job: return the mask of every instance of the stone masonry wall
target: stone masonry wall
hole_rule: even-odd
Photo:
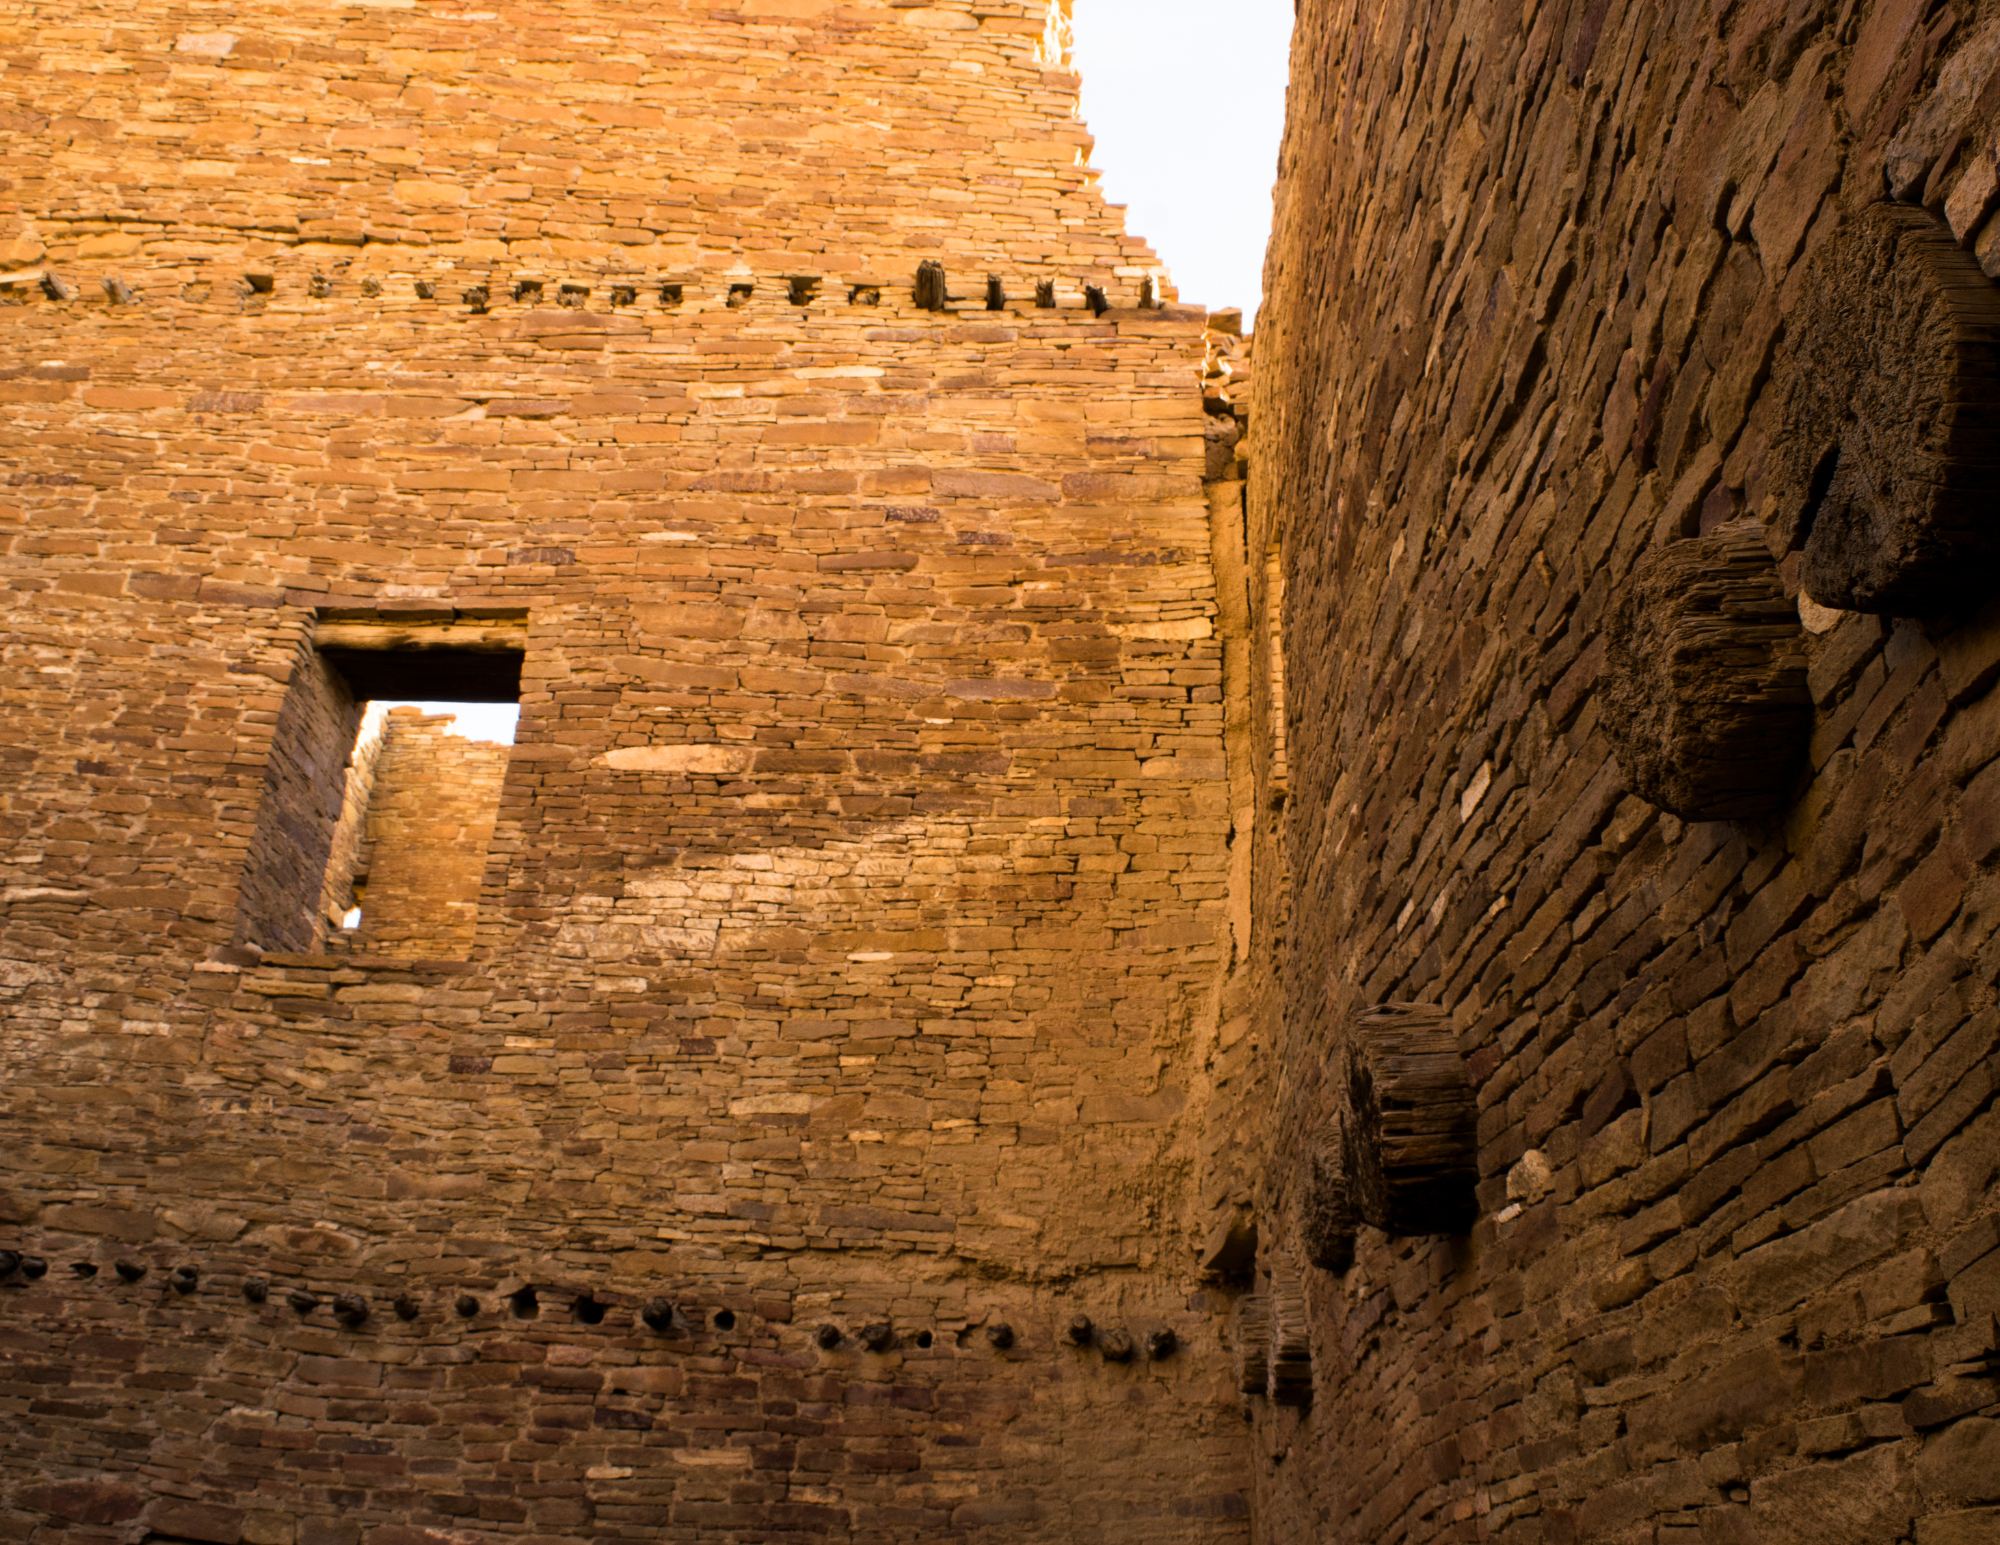
[[[345,941],[341,932],[343,922],[355,904],[355,874],[364,867],[368,832],[368,814],[382,752],[387,705],[370,704],[363,712],[352,749],[348,753],[344,776],[341,815],[336,825],[322,883],[320,902],[323,942],[328,949],[338,949]]]
[[[1773,469],[1791,458],[1772,372],[1812,342],[1795,324],[1814,254],[1893,198],[1963,245],[1964,303],[1990,309],[1997,15],[1991,5],[1874,0],[1662,7],[1615,0],[1369,6],[1302,0],[1257,375],[1249,553],[1282,542],[1291,929],[1254,1032],[1268,1038],[1259,1281],[1300,1259],[1310,1145],[1330,1106],[1329,1067],[1356,1010],[1391,1001],[1446,1008],[1477,1095],[1478,1220],[1468,1234],[1395,1238],[1363,1228],[1352,1268],[1305,1272],[1315,1399],[1306,1410],[1254,1398],[1257,1537],[1276,1541],[1979,1541],[2000,1532],[1995,1063],[2000,614],[1991,605],[1917,620],[1832,610],[1800,595],[1799,506]],[[1631,794],[1604,713],[1605,622],[1642,559],[1746,517],[1758,523],[1802,616],[1812,729],[1774,817],[1685,821]]]
[[[463,960],[473,943],[481,892],[508,756],[505,746],[469,740],[452,732],[450,715],[426,715],[408,706],[392,709],[385,718],[383,741],[367,806],[365,876],[361,923],[350,942],[361,951],[415,959]]]
[[[346,793],[349,749],[355,741],[362,710],[338,672],[310,652],[302,652],[273,728],[238,909],[236,941],[267,950],[311,951],[321,940],[318,886],[300,884],[300,877],[322,873],[332,857]]]
[[[1246,1433],[1225,1378],[1224,1299],[1198,1273],[1203,1118],[1229,963],[1231,822],[1202,383],[1209,337],[1095,189],[1054,8],[1018,0],[668,0],[644,6],[186,5],[16,6],[0,24],[0,409],[3,413],[0,815],[0,1246],[49,1263],[0,1277],[0,1533],[49,1545],[145,1536],[255,1545],[495,1545],[504,1540],[1243,1540]],[[461,963],[248,950],[233,932],[280,715],[308,688],[317,617],[462,621],[527,612],[521,695],[470,957]],[[944,265],[944,296],[916,290],[923,260]]]

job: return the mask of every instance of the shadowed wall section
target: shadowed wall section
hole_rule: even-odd
[[[363,712],[339,673],[309,651],[294,666],[293,679],[276,713],[239,904],[235,942],[266,950],[311,952],[321,941],[318,883],[333,853],[347,789],[347,766]]]
[[[1265,1541],[1922,1541],[1986,1538],[2000,1525],[2000,1431],[1994,1377],[2000,1115],[1992,1108],[2000,918],[1996,575],[1964,546],[1951,586],[1864,613],[1862,587],[1814,598],[1813,521],[1840,518],[1848,545],[1891,483],[1864,470],[1918,461],[1984,477],[1961,432],[1989,408],[1965,370],[2000,274],[1992,153],[2000,17],[1990,5],[1388,4],[1303,0],[1258,359],[1250,546],[1281,537],[1290,784],[1285,836],[1294,903],[1258,1033],[1271,1036],[1260,1264],[1281,1287],[1315,1217],[1313,1147],[1346,1096],[1332,1085],[1367,1010],[1412,1001],[1448,1014],[1477,1100],[1477,1221],[1463,1234],[1391,1236],[1363,1226],[1349,1269],[1306,1271],[1314,1403],[1258,1402],[1255,1513]],[[1847,482],[1813,480],[1821,449],[1796,446],[1811,359],[1835,353],[1867,378],[1807,425],[1841,450]],[[1622,648],[1657,676],[1648,711],[1713,704],[1667,732],[1609,701],[1610,618],[1645,616]],[[1889,263],[1827,300],[1858,229],[1925,229],[1921,274]],[[1914,550],[1953,539],[1944,479],[1871,528]],[[1785,723],[1731,741],[1749,691]],[[1841,551],[1849,565],[1903,575],[1899,555]],[[1634,793],[1636,774],[1683,805],[1676,816]],[[1876,409],[1931,393],[1925,414]]]

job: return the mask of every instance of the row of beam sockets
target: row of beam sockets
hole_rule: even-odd
[[[636,1310],[634,1322],[675,1340],[689,1340],[702,1326],[702,1313],[664,1296],[654,1296]],[[836,1351],[852,1336],[868,1351],[880,1354],[898,1349],[903,1339],[891,1321],[875,1321],[849,1332],[830,1322],[816,1326],[811,1339],[822,1351]],[[1067,1327],[1066,1338],[1076,1348],[1095,1347],[1107,1362],[1131,1361],[1137,1349],[1129,1331],[1098,1329],[1087,1315],[1077,1314]],[[373,1305],[363,1293],[345,1292],[331,1295],[332,1316],[349,1331],[358,1331],[372,1317]],[[0,1282],[18,1275],[30,1283],[49,1274],[47,1258],[0,1248]],[[541,1317],[540,1290],[530,1281],[500,1293],[514,1319],[531,1320]],[[602,1325],[612,1305],[588,1290],[571,1291],[570,1317],[579,1324]],[[163,1286],[182,1299],[196,1294],[203,1284],[199,1267],[183,1263],[165,1274]],[[1149,1361],[1163,1361],[1180,1348],[1175,1331],[1162,1327],[1148,1335],[1143,1348]],[[322,1295],[302,1285],[285,1293],[285,1302],[303,1321],[322,1306]],[[236,1287],[248,1304],[262,1306],[275,1290],[269,1278],[253,1275],[241,1278]],[[984,1326],[986,1342],[998,1353],[1014,1349],[1019,1338],[1010,1323],[998,1322]],[[126,1286],[136,1286],[150,1274],[149,1266],[122,1258],[113,1264],[113,1277]],[[424,1310],[420,1300],[406,1291],[393,1297],[389,1305],[400,1321],[415,1322]],[[476,1319],[487,1305],[474,1293],[462,1292],[455,1297],[452,1310],[462,1321]],[[736,1329],[736,1311],[721,1306],[706,1317],[714,1331],[726,1334]],[[79,1285],[101,1275],[97,1262],[78,1259],[69,1268]],[[932,1348],[934,1333],[921,1329],[911,1338],[921,1351]]]
[[[551,282],[542,278],[522,277],[497,289],[490,281],[461,288],[457,300],[474,314],[484,314],[506,298],[531,307],[553,298],[559,307],[585,309],[597,286],[571,281]],[[982,298],[968,307],[966,297],[949,294],[946,270],[932,260],[921,263],[910,292],[917,310],[1006,312],[1014,304],[1001,276],[986,275]],[[639,305],[642,295],[656,296],[661,310],[682,307],[691,286],[686,282],[620,280],[603,285],[613,310]],[[77,287],[54,269],[46,268],[19,276],[0,276],[0,287],[32,282],[41,295],[55,302],[78,300]],[[816,275],[783,276],[787,304],[802,309],[831,302],[838,292],[823,294],[824,278]],[[277,273],[254,269],[239,276],[238,293],[247,302],[277,292]],[[99,279],[107,300],[114,305],[139,304],[142,296],[123,275],[107,274]],[[874,281],[847,285],[847,305],[871,307],[881,305],[886,286]],[[736,310],[749,304],[757,290],[756,280],[730,278],[724,296],[726,307]],[[1065,310],[1054,278],[1034,281],[1034,310]],[[1099,317],[1113,308],[1105,286],[1081,284],[1082,307]],[[316,299],[332,298],[343,281],[316,269],[306,281],[307,294]],[[1141,310],[1161,309],[1162,303],[1153,277],[1140,280],[1136,305]],[[442,294],[439,281],[432,279],[409,280],[418,300],[438,300]],[[358,281],[357,290],[365,298],[378,298],[386,291],[383,279],[371,275]]]

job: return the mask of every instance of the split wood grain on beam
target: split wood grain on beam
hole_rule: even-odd
[[[1350,1022],[1347,1047],[1342,1149],[1346,1182],[1359,1220],[1397,1237],[1458,1233],[1468,1229],[1477,1214],[1477,1104],[1448,1011],[1437,1005],[1390,1003],[1364,1010]]]
[[[1775,812],[1785,805],[1812,726],[1806,655],[1796,608],[1787,598],[1760,525],[1742,520],[1655,550],[1640,562],[1607,620],[1604,670],[1599,685],[1601,715],[1629,790],[1639,797],[1689,820],[1750,819]]]

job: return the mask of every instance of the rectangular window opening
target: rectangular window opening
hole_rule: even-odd
[[[340,612],[321,618],[295,669],[275,729],[239,910],[236,942],[270,952],[313,953],[350,951],[413,959],[464,959],[470,954],[519,706],[527,618],[518,612],[410,620]]]

